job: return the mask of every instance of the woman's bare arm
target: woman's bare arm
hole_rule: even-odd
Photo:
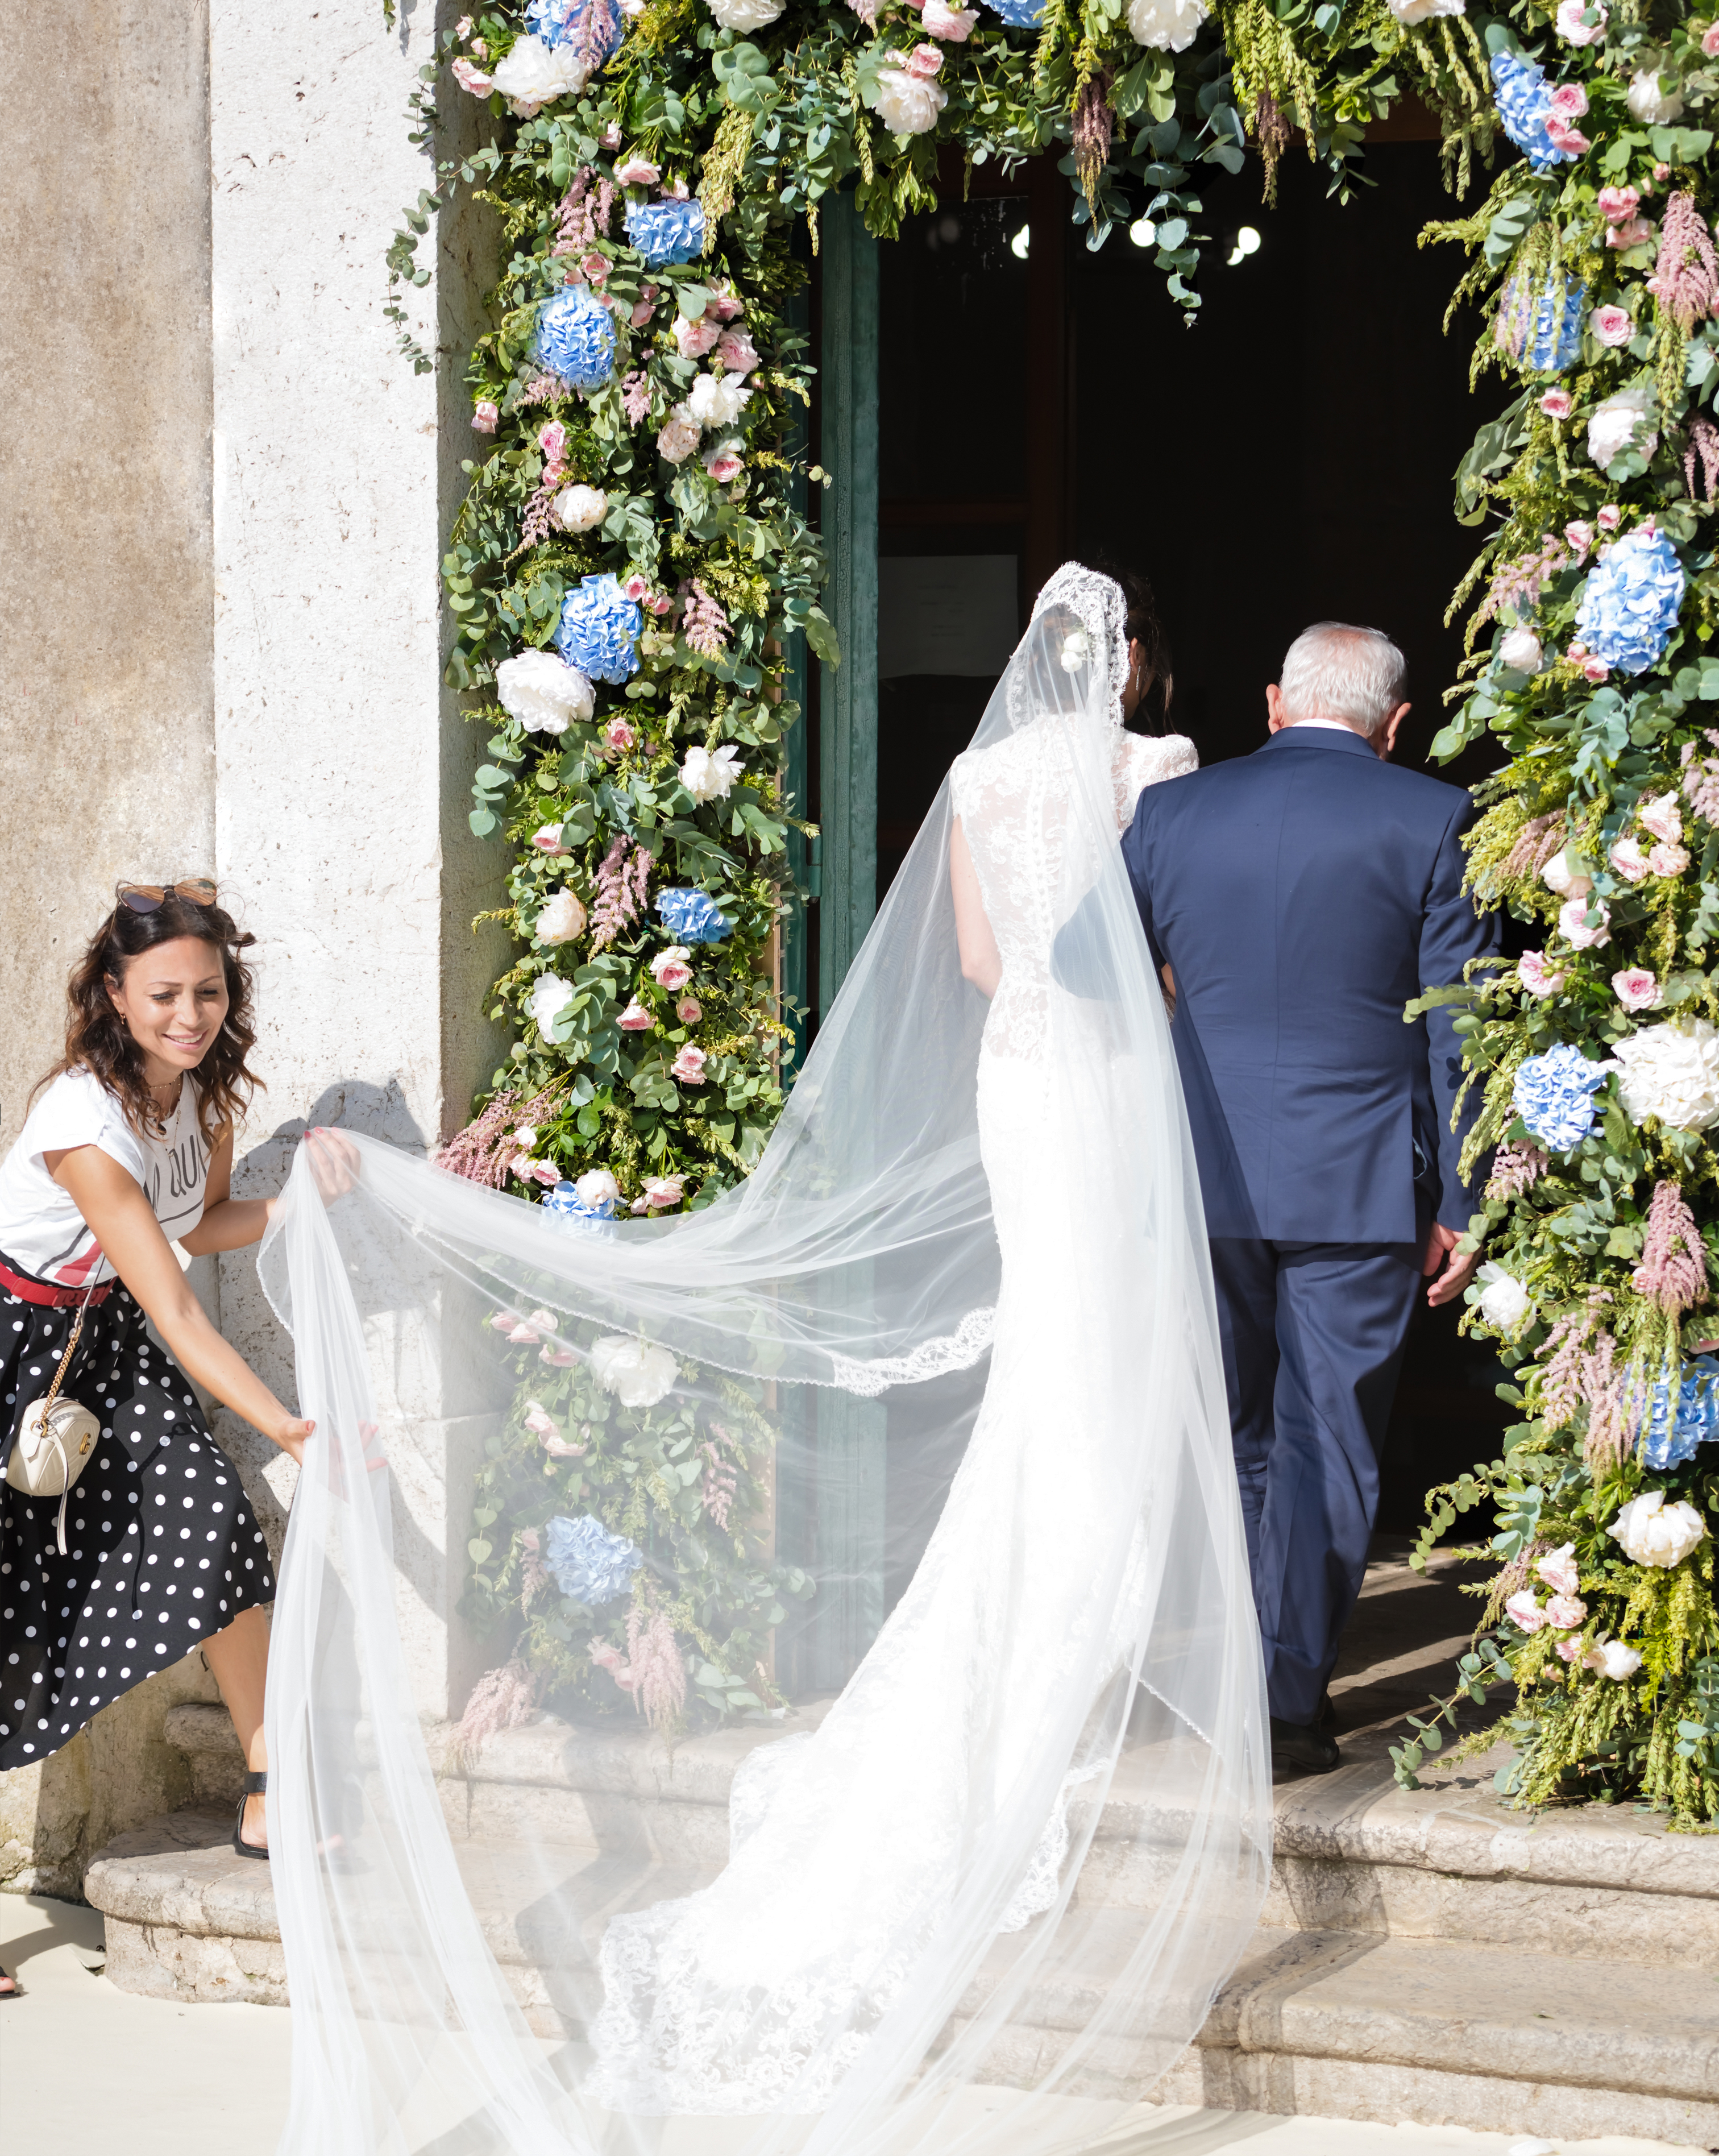
[[[953,821],[950,844],[950,870],[959,952],[963,975],[989,998],[994,995],[1001,978],[1001,957],[983,904],[979,885],[960,818]]]
[[[198,1226],[179,1240],[183,1249],[196,1257],[244,1248],[261,1240],[273,1212],[274,1200],[236,1201],[229,1195],[233,1139],[229,1127],[218,1136],[208,1163],[203,1212]]]
[[[116,1161],[91,1145],[45,1153],[44,1163],[55,1181],[69,1192],[120,1278],[146,1313],[187,1376],[298,1460],[314,1424],[291,1415],[209,1322],[137,1182]]]

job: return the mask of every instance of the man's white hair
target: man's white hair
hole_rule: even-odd
[[[1399,649],[1380,630],[1327,621],[1310,627],[1294,640],[1285,658],[1279,686],[1285,719],[1291,722],[1319,718],[1338,721],[1371,738],[1404,700],[1406,664]]]

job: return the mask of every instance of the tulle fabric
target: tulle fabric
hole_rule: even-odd
[[[1195,1173],[1164,1010],[1117,851],[1119,634],[1115,587],[1066,571],[1052,582],[974,740],[926,821],[752,1179],[698,1214],[570,1234],[547,1214],[360,1137],[356,1187],[325,1204],[305,1147],[259,1259],[265,1287],[294,1340],[301,1411],[317,1423],[290,1518],[269,1663],[270,1841],[295,2018],[290,2156],[700,2153],[913,2156],[1080,2148],[1150,2092],[1191,2039],[1256,1922],[1270,1862],[1270,1788],[1264,1696]],[[821,1578],[818,1599],[880,1609],[882,1578],[907,1584],[840,1694],[721,1741],[736,1759],[727,1850],[664,1851],[617,1798],[612,1727],[544,1717],[464,1769],[414,1711],[394,1549],[404,1483],[454,1426],[481,1434],[515,1411],[516,1382],[484,1321],[504,1308],[553,1313],[552,1348],[581,1358],[620,1334],[666,1349],[690,1428],[741,1388],[774,1434],[774,1486],[871,1520],[865,1578]],[[962,978],[950,887],[950,831],[958,814],[1003,965],[992,1001]],[[673,1785],[666,1748],[633,1738],[634,1773]],[[883,1460],[928,1502],[890,1507],[875,1486]]]

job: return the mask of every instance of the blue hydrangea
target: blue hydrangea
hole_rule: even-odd
[[[1645,1465],[1655,1470],[1670,1469],[1691,1460],[1699,1447],[1719,1436],[1719,1361],[1706,1354],[1683,1366],[1674,1426],[1670,1412],[1671,1386],[1669,1376],[1662,1377],[1652,1389],[1640,1440],[1640,1457]]]
[[[557,1226],[567,1231],[611,1240],[616,1232],[612,1224],[617,1209],[614,1199],[606,1198],[595,1205],[588,1205],[581,1200],[576,1183],[564,1179],[545,1195],[541,1208]]]
[[[1042,22],[1046,0],[986,0],[986,3],[1007,23],[1013,27],[1038,27]]]
[[[1669,537],[1643,526],[1618,540],[1587,578],[1576,616],[1578,637],[1609,667],[1630,677],[1644,672],[1660,658],[1676,625],[1686,586],[1685,570]]]
[[[1521,279],[1512,279],[1505,289],[1498,317],[1497,340],[1501,346],[1527,369],[1556,374],[1568,369],[1580,357],[1588,300],[1587,287],[1554,271],[1533,287]]]
[[[1514,1106],[1532,1134],[1551,1152],[1565,1154],[1579,1143],[1592,1128],[1596,1111],[1592,1095],[1604,1081],[1613,1065],[1588,1060],[1574,1045],[1559,1042],[1542,1055],[1527,1058],[1519,1067],[1514,1081]]]
[[[1504,131],[1511,141],[1524,152],[1533,169],[1545,172],[1573,158],[1574,153],[1558,149],[1547,132],[1546,121],[1552,110],[1552,90],[1539,65],[1523,54],[1503,51],[1491,55],[1491,66],[1497,105]]]
[[[532,355],[544,367],[581,390],[598,388],[613,374],[616,348],[616,326],[608,307],[586,286],[567,287],[540,304],[531,344]]]
[[[695,888],[670,888],[659,892],[655,903],[659,916],[678,942],[689,946],[719,942],[731,932],[732,924],[723,916],[716,904],[706,893]]]
[[[629,203],[624,213],[628,239],[651,266],[660,267],[690,264],[700,257],[705,246],[705,221],[702,204],[695,198],[686,201],[669,199],[649,203]]]
[[[552,49],[576,40],[583,29],[589,65],[594,72],[619,48],[625,27],[618,0],[530,0],[526,10],[526,27]]]
[[[545,1563],[563,1594],[593,1608],[600,1607],[630,1593],[632,1577],[644,1563],[643,1554],[631,1540],[611,1532],[588,1513],[576,1521],[558,1516],[549,1522],[546,1534]]]
[[[639,670],[636,647],[644,619],[639,604],[628,598],[613,574],[588,575],[565,597],[553,640],[566,661],[591,679],[620,685]]]

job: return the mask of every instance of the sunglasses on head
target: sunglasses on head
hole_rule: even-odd
[[[217,886],[208,879],[196,879],[162,886],[132,885],[122,886],[119,894],[120,903],[134,911],[146,916],[157,910],[171,896],[203,908],[213,907],[217,901]]]

